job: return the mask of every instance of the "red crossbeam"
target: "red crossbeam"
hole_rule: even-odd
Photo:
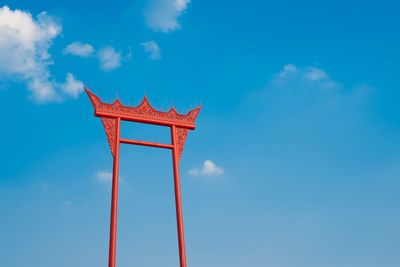
[[[169,149],[173,149],[174,147],[173,145],[169,144],[164,144],[160,143],[143,141],[126,139],[122,138],[120,138],[120,143],[138,145],[152,147],[162,148]]]

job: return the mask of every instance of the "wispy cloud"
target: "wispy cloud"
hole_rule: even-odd
[[[50,16],[43,12],[35,18],[28,12],[17,9],[12,10],[7,6],[3,6],[0,10],[0,75],[4,78],[16,79],[26,83],[34,101],[44,103],[42,102],[60,101],[63,97],[60,84],[54,81],[48,67],[53,63],[49,50],[54,39],[61,33],[62,27]]]
[[[321,80],[328,79],[328,74],[324,71],[316,67],[307,67],[307,68],[304,75],[305,75],[306,78],[311,81],[317,81]]]
[[[80,81],[76,79],[72,73],[67,73],[66,80],[61,86],[62,90],[65,94],[70,96],[74,98],[78,98],[79,94],[84,91],[84,84]]]
[[[107,46],[99,50],[98,55],[100,64],[100,68],[105,71],[110,71],[115,69],[121,66],[121,54],[115,48],[111,46]]]
[[[126,61],[130,61],[132,57],[132,51],[130,46],[127,53],[123,58],[120,51],[117,51],[113,46],[107,46],[102,48],[97,51],[91,44],[79,42],[78,41],[70,44],[64,48],[63,52],[64,56],[69,54],[82,57],[88,57],[94,54],[99,61],[100,69],[104,71],[110,71],[115,69],[121,66],[122,60]]]
[[[186,10],[191,0],[150,0],[149,3],[144,12],[145,22],[148,27],[155,31],[159,31],[167,33],[174,31],[181,28],[181,25],[178,20],[179,16]]]
[[[374,88],[368,85],[355,85],[351,86],[345,85],[333,78],[334,74],[330,73],[322,68],[315,66],[297,66],[293,64],[287,64],[267,82],[265,88],[251,93],[243,103],[243,109],[252,112],[252,117],[256,122],[252,121],[244,128],[252,128],[251,134],[241,133],[242,139],[266,140],[259,143],[253,149],[261,152],[268,149],[271,157],[285,150],[288,157],[294,157],[294,153],[301,151],[304,155],[295,155],[303,160],[309,155],[313,155],[329,147],[329,155],[339,150],[346,151],[342,157],[352,154],[347,148],[356,147],[357,143],[349,144],[354,132],[358,133],[371,131],[370,125],[366,125],[364,121],[371,111],[374,92]],[[322,153],[317,155],[321,159],[328,156]],[[319,147],[314,152],[311,148]],[[343,144],[346,144],[346,149],[343,149]]]
[[[282,78],[286,78],[289,75],[297,72],[298,71],[297,67],[293,64],[289,63],[290,64],[287,64],[283,67],[282,72],[281,70],[278,74],[278,77]]]
[[[150,41],[142,42],[141,45],[146,53],[149,55],[150,59],[155,60],[157,60],[161,58],[161,55],[160,48],[157,43],[153,40]]]
[[[103,182],[111,182],[112,180],[112,173],[107,171],[99,171],[96,175],[97,180]]]
[[[221,167],[216,165],[213,161],[209,160],[205,160],[201,168],[196,168],[189,170],[189,172],[188,173],[193,176],[219,176],[223,174],[224,173],[224,169]]]
[[[94,49],[92,45],[85,43],[77,42],[73,42],[66,47],[64,48],[63,53],[65,54],[69,54],[78,56],[83,57],[87,57],[91,55],[94,51]]]
[[[284,84],[291,83],[294,81],[299,85],[307,84],[308,86],[312,86],[317,87],[321,89],[340,89],[340,84],[335,81],[323,70],[317,67],[313,66],[309,66],[302,68],[298,67],[293,64],[286,64],[280,72],[276,76],[274,80],[275,82]]]

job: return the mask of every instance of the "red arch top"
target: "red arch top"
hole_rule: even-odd
[[[177,148],[178,161],[182,153],[185,141],[189,130],[195,130],[195,121],[200,111],[201,107],[198,107],[190,111],[186,114],[178,114],[173,107],[167,112],[158,111],[153,108],[146,97],[144,97],[141,103],[135,107],[125,106],[117,99],[111,104],[102,102],[99,97],[92,93],[89,89],[85,88],[85,90],[94,108],[94,112],[95,116],[100,117],[104,127],[112,154],[115,156],[116,142],[115,144],[117,118],[128,121],[132,121],[142,123],[161,125],[170,127],[175,126],[176,128],[176,139],[175,141]]]
[[[179,114],[173,107],[167,112],[158,111],[153,108],[149,102],[146,96],[145,96],[140,104],[135,107],[125,106],[117,99],[111,104],[102,102],[99,97],[95,95],[86,88],[85,90],[91,101],[95,110],[95,116],[113,118],[119,117],[123,120],[139,122],[153,124],[169,126],[175,125],[175,126],[192,130],[195,129],[195,121],[201,108],[200,106],[190,111],[186,114]]]

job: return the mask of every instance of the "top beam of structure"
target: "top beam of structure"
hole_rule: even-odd
[[[93,105],[95,112],[95,116],[110,118],[115,118],[119,117],[122,120],[153,124],[166,126],[170,126],[174,125],[178,127],[192,130],[195,129],[195,120],[201,108],[199,107],[190,111],[186,114],[178,114],[173,107],[167,112],[158,111],[153,108],[146,97],[144,97],[141,103],[135,107],[124,106],[118,99],[111,104],[102,102],[99,97],[95,95],[86,88],[85,89]]]

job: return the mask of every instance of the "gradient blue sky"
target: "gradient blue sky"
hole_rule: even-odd
[[[124,104],[136,105],[145,93],[156,108],[166,111],[172,104],[182,113],[200,104],[203,108],[197,121],[197,129],[189,134],[181,162],[181,171],[188,263],[189,267],[238,267],[257,266],[280,267],[400,267],[400,89],[399,71],[400,53],[400,5],[395,1],[200,1],[195,0],[87,1],[66,0],[36,1],[5,0],[0,2],[0,109],[2,116],[0,170],[0,265],[6,267],[94,267],[107,265],[110,189],[109,173],[112,167],[112,159],[103,129],[80,85],[84,84],[108,102],[119,97]],[[178,266],[178,260],[170,151],[122,145],[117,266],[164,267]],[[122,132],[125,137],[165,142],[169,139],[168,128],[122,124]],[[204,169],[203,164],[207,159],[217,165]],[[75,42],[88,45],[72,48],[66,48]]]

